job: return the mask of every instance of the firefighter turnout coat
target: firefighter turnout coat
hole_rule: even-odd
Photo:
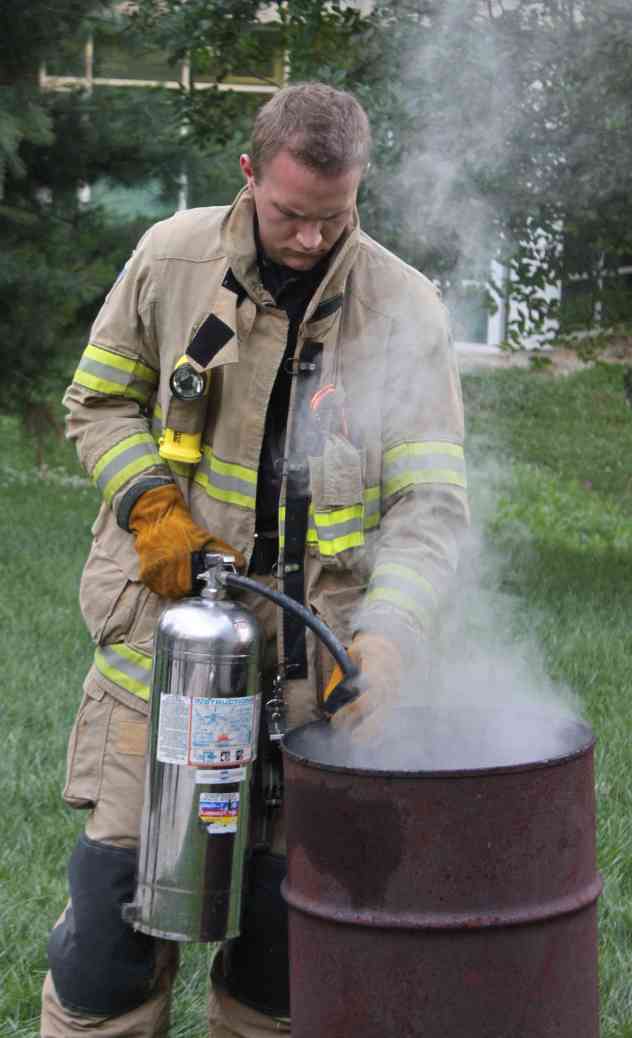
[[[196,522],[250,557],[254,544],[257,477],[269,399],[288,342],[289,318],[260,284],[251,198],[244,189],[231,207],[201,208],[178,213],[148,230],[105,300],[65,398],[68,433],[103,498],[80,588],[81,610],[97,648],[90,679],[120,700],[147,710],[154,628],[165,602],[141,584],[133,537],[126,527],[132,505],[144,489],[171,479],[177,483]],[[305,600],[347,645],[356,630],[376,630],[416,642],[427,637],[438,605],[455,572],[459,539],[467,523],[461,393],[445,310],[432,283],[360,231],[357,215],[353,227],[338,243],[298,328],[293,357],[284,359],[292,381],[279,512],[279,588]],[[303,658],[288,641],[288,627],[279,618],[278,658],[291,659],[287,700],[290,726],[313,719],[332,663],[308,633]],[[179,359],[186,353],[210,381],[202,408],[173,399],[169,379]],[[161,459],[158,444],[164,426],[190,432],[202,428],[202,458],[196,465]],[[320,389],[331,386],[323,410],[316,408]]]

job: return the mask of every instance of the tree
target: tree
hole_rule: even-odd
[[[186,165],[190,205],[229,202],[242,182],[237,162],[262,95],[219,90],[235,74],[269,85],[312,78],[353,90],[369,111],[375,139],[374,157],[360,195],[361,220],[368,231],[440,284],[453,304],[467,305],[467,292],[480,298],[493,255],[511,267],[511,293],[523,306],[511,333],[518,340],[527,326],[557,313],[545,289],[561,279],[569,288],[560,314],[566,326],[589,325],[600,308],[604,320],[625,316],[628,296],[620,291],[619,266],[632,255],[629,206],[631,179],[632,14],[623,0],[376,0],[367,13],[335,0],[289,0],[272,4],[249,0],[139,0],[132,16],[114,15],[112,4],[85,0],[32,0],[23,18],[0,14],[0,185],[0,211],[5,247],[0,261],[1,357],[13,377],[0,389],[0,407],[30,408],[68,378],[91,315],[139,233],[139,225],[113,226],[104,214],[82,206],[77,187],[104,177],[130,185],[154,176],[173,188]],[[143,90],[42,95],[37,86],[38,62],[87,30],[90,18],[97,18],[136,47],[163,49],[173,65],[189,62],[191,86],[150,97]],[[219,85],[196,91],[200,79]]]
[[[629,132],[632,65],[632,14],[625,0],[435,0],[376,0],[368,14],[319,0],[290,0],[272,5],[246,0],[162,0],[139,0],[138,22],[179,60],[190,54],[193,68],[212,68],[220,83],[236,71],[265,76],[272,48],[285,54],[290,80],[317,78],[356,91],[370,113],[376,143],[374,160],[361,197],[362,220],[369,231],[452,291],[466,277],[484,277],[492,255],[511,266],[512,292],[523,304],[512,333],[519,338],[528,323],[539,325],[556,312],[545,288],[575,275],[588,275],[595,301],[612,294],[608,277],[632,251],[629,209],[632,137]],[[224,146],[234,155],[244,143],[252,108],[235,95],[191,91],[179,98],[180,114],[190,133],[220,163]]]
[[[4,7],[0,19],[0,59],[3,72],[0,87],[0,218],[4,245],[0,259],[0,361],[6,374],[0,385],[0,409],[24,416],[35,430],[53,416],[47,401],[58,396],[69,381],[94,312],[144,227],[137,221],[116,224],[107,214],[82,202],[81,188],[104,175],[123,184],[142,182],[154,172],[173,182],[180,172],[180,147],[177,127],[161,96],[155,99],[119,91],[44,93],[38,88],[39,63],[62,47],[70,37],[81,39],[94,18],[113,18],[106,3],[96,8],[93,0],[31,0],[23,17],[15,18]]]

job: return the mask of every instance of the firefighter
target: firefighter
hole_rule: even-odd
[[[360,668],[366,691],[339,713],[338,724],[374,726],[429,631],[433,616],[455,573],[459,538],[467,523],[460,386],[444,307],[432,283],[361,231],[356,206],[358,187],[369,160],[370,132],[366,113],[352,95],[322,84],[308,83],[282,88],[256,114],[250,150],[239,159],[246,184],[231,206],[182,211],[148,229],[104,302],[65,398],[68,434],[103,497],[80,587],[80,609],[97,648],[69,743],[65,803],[88,810],[86,826],[70,858],[70,902],[50,937],[41,1031],[43,1037],[164,1035],[168,1033],[170,993],[177,967],[177,945],[134,932],[121,918],[121,905],[133,898],[154,627],[165,603],[192,593],[204,548],[233,553],[239,569],[305,603],[331,627]],[[269,827],[259,886],[251,892],[242,939],[216,956],[212,971],[208,1028],[212,1038],[288,1033],[286,927],[277,883],[284,846],[278,811]],[[290,728],[320,716],[325,691],[337,681],[327,654],[292,617],[259,598],[244,596],[265,628],[265,687],[282,705],[283,723]]]

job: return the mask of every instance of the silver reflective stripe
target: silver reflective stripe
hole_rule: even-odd
[[[142,472],[162,465],[152,436],[148,433],[137,433],[119,442],[103,454],[93,469],[92,476],[106,501],[110,502],[117,491],[132,478]]]
[[[157,403],[156,403],[153,410],[151,430],[153,437],[157,443],[163,431],[163,414],[161,406]]]
[[[379,526],[381,515],[380,487],[365,488],[363,495],[364,503],[319,512],[310,504],[308,517],[307,544],[318,544],[320,555],[331,557],[345,550],[361,546],[365,543],[364,533]],[[279,512],[279,546],[283,548],[285,540],[285,507],[280,507]]]
[[[437,594],[431,583],[413,569],[401,563],[378,563],[373,572],[366,598],[368,604],[375,605],[380,603],[393,605],[411,614],[419,622],[424,622],[437,606]]]
[[[377,486],[365,488],[364,495],[364,524],[365,530],[370,530],[380,525],[381,515],[381,488]]]
[[[257,471],[236,463],[223,461],[216,456],[209,447],[205,447],[202,460],[198,466],[194,479],[195,483],[203,488],[209,496],[221,501],[235,505],[239,507],[254,510],[256,501]]]
[[[145,700],[150,699],[152,660],[150,656],[133,649],[123,643],[97,648],[95,654],[95,666],[101,674],[117,685]]]
[[[128,358],[109,350],[91,344],[86,347],[73,378],[74,382],[99,394],[130,397],[142,403],[148,402],[158,382],[158,373],[139,360]]]
[[[383,491],[385,497],[411,486],[430,484],[447,484],[466,488],[465,464],[463,448],[458,444],[436,441],[419,441],[399,444],[385,451],[383,461]]]
[[[308,533],[307,539],[310,543],[315,532],[321,555],[332,556],[351,548],[361,546],[364,542],[364,508],[362,504],[357,504],[349,507],[322,512],[310,509]]]

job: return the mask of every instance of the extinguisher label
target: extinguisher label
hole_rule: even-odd
[[[186,764],[188,759],[189,734],[190,722],[190,701],[186,697],[162,693],[161,698],[159,727],[157,745],[157,759],[163,763],[178,764]]]
[[[199,808],[199,819],[205,826],[208,833],[213,834],[236,833],[238,823],[240,794],[236,793],[200,793]]]
[[[206,768],[196,771],[195,778],[196,785],[219,785],[236,784],[245,780],[247,776],[247,768],[233,767],[222,769],[210,769]]]
[[[243,767],[255,759],[259,714],[259,696],[233,698],[221,697],[214,698],[178,696],[162,693],[157,746],[157,757],[160,762],[210,768]]]

